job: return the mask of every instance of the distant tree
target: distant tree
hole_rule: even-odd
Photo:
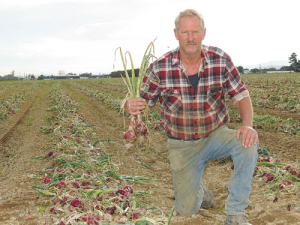
[[[85,72],[86,73],[82,73],[78,75],[86,75],[91,76],[92,74],[93,73],[89,73]]]
[[[30,76],[30,80],[35,80],[35,76],[33,74],[31,75]]]
[[[263,73],[267,73],[268,70],[269,72],[269,69],[260,69],[259,73],[260,72]]]
[[[240,74],[244,74],[244,68],[242,66],[238,66],[237,68]]]
[[[122,76],[121,75],[124,77],[126,76],[125,73],[125,71],[123,70],[121,71],[114,71],[109,74],[110,76],[110,77],[114,78],[118,78]],[[138,77],[139,71],[139,69],[134,69],[135,76]],[[132,70],[127,70],[129,77],[132,77]]]
[[[76,73],[69,73],[66,75],[76,75]]]
[[[44,78],[44,75],[39,75],[41,76],[38,76],[37,80],[44,80],[45,76]]]
[[[291,67],[293,67],[296,72],[300,71],[300,61],[298,60],[297,59],[297,54],[294,52],[289,58],[289,62]]]
[[[249,71],[252,73],[259,73],[260,71],[260,69],[256,68],[254,68]]]
[[[272,68],[268,68],[268,71],[277,71],[277,69],[273,67]]]
[[[292,71],[295,69],[291,66],[283,66],[278,70],[283,71]]]

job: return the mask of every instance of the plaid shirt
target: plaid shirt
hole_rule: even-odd
[[[225,103],[225,93],[229,95],[230,99],[235,103],[250,95],[245,86],[241,81],[238,71],[232,62],[229,56],[219,48],[203,45],[201,53],[202,62],[198,73],[199,84],[195,92],[185,72],[180,56],[179,48],[167,53],[151,64],[148,71],[141,89],[141,95],[147,102],[149,107],[153,107],[159,98],[161,105],[161,118],[166,134],[170,137],[187,140],[192,140],[206,137],[213,131],[222,125],[228,122],[229,118]]]

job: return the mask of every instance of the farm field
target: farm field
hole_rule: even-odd
[[[213,192],[216,202],[215,207],[208,210],[201,209],[197,215],[187,217],[174,214],[168,221],[174,203],[172,179],[166,146],[167,137],[162,130],[159,118],[160,107],[156,106],[150,110],[149,123],[151,142],[138,143],[126,150],[123,136],[129,125],[129,117],[120,113],[119,103],[125,97],[127,90],[121,79],[104,79],[49,81],[20,81],[0,82],[0,225],[17,224],[23,225],[82,224],[160,224],[183,225],[188,224],[221,225],[225,218],[225,203],[228,193],[227,189],[228,181],[233,173],[232,161],[228,158],[209,162],[203,175],[204,182]],[[300,225],[300,166],[299,162],[300,142],[300,73],[289,74],[256,74],[242,75],[242,80],[248,87],[254,108],[254,126],[259,133],[260,143],[258,165],[253,180],[253,185],[247,215],[250,222],[254,225]],[[228,103],[231,122],[226,125],[234,129],[239,127],[241,123],[236,108]]]

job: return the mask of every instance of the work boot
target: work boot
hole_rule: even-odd
[[[245,215],[227,215],[225,221],[224,220],[224,225],[253,225],[249,223]]]
[[[202,203],[201,208],[206,209],[213,208],[215,203],[214,197],[212,192],[201,182],[201,185],[200,194],[202,194],[203,198],[203,199]],[[204,191],[204,193],[201,193],[202,192]]]

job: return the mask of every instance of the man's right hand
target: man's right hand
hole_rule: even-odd
[[[145,109],[146,102],[145,99],[141,98],[129,98],[126,102],[124,107],[124,111],[129,114],[134,115],[139,115],[143,109]]]

